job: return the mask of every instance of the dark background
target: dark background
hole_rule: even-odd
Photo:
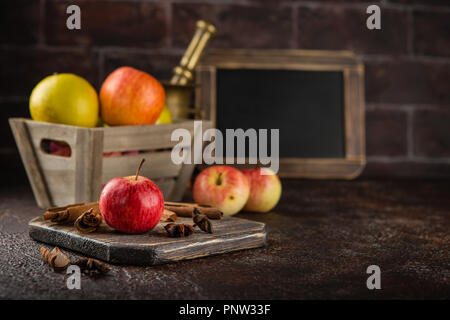
[[[326,1],[213,0],[193,1],[174,0],[164,1],[101,0],[77,1],[43,0],[1,1],[0,56],[1,69],[0,92],[0,162],[2,181],[25,181],[25,174],[7,122],[7,117],[20,116],[28,117],[28,96],[37,82],[53,72],[70,72],[85,77],[98,89],[106,75],[118,67],[126,64],[146,71],[161,79],[170,78],[172,68],[177,64],[194,32],[196,19],[211,20],[217,27],[220,35],[212,42],[211,47],[230,48],[255,48],[353,50],[363,61],[366,67],[366,125],[368,166],[363,173],[363,177],[412,177],[441,178],[450,177],[450,1],[395,0],[374,2],[352,0]],[[66,7],[72,3],[81,6],[82,29],[71,31],[66,28]],[[380,4],[382,30],[368,30],[365,25],[367,16],[365,12],[368,4]]]

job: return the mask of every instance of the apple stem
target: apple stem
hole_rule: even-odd
[[[144,162],[145,162],[145,158],[144,157],[141,161],[139,166],[137,170],[135,179],[137,182],[139,174],[139,173]]]
[[[257,159],[257,163],[255,168],[259,170],[261,167],[261,163],[259,159]]]
[[[222,183],[222,176],[223,172],[220,172],[218,176],[216,181],[216,185],[220,186]]]

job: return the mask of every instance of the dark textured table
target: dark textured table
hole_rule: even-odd
[[[0,188],[0,298],[71,298],[154,299],[237,299],[394,298],[450,298],[450,181],[324,181],[284,180],[282,201],[273,212],[265,214],[242,213],[237,216],[267,223],[269,230],[269,241],[265,248],[152,267],[113,266],[109,275],[95,280],[83,275],[80,290],[67,290],[66,275],[55,273],[41,260],[39,250],[42,245],[29,239],[27,221],[43,212],[35,205],[29,186]],[[381,290],[367,290],[366,285],[366,267],[373,264],[381,267]],[[78,257],[76,253],[70,253],[71,258]]]

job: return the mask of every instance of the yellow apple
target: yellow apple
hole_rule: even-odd
[[[45,78],[36,85],[31,94],[29,103],[30,113],[33,120],[71,125],[85,127],[95,127],[98,121],[99,109],[98,96],[95,90],[88,81],[74,74],[55,74]]]
[[[267,168],[255,169],[241,170],[249,180],[250,184],[250,195],[244,207],[244,211],[263,212],[267,212],[274,208],[278,202],[281,196],[282,188],[280,180],[274,172]]]
[[[197,177],[194,183],[193,190],[193,197],[195,202],[201,204],[210,205],[215,207],[222,211],[224,215],[229,216],[238,213],[244,206],[249,196],[250,188],[249,181],[239,170],[229,166],[220,165],[216,165],[203,170]]]
[[[164,107],[160,115],[155,124],[168,124],[172,123],[172,118],[171,113],[167,105],[164,105]]]

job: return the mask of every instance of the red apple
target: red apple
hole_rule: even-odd
[[[110,125],[137,125],[152,124],[156,122],[165,104],[165,92],[163,86],[153,77],[147,73],[130,67],[121,67],[112,72],[103,83],[100,91],[101,115],[103,121]]]
[[[70,146],[67,143],[63,142],[55,141],[51,140],[49,146],[49,150],[48,152],[53,155],[56,155],[64,157],[70,157],[71,155],[71,150]]]
[[[162,215],[164,208],[164,200],[162,192],[154,182],[147,178],[139,175],[139,171],[144,161],[142,161],[135,176],[121,177],[110,180],[104,187],[101,193],[99,203],[99,208],[104,220],[108,225],[117,230],[126,233],[143,233],[152,230],[158,223]]]
[[[124,151],[120,154],[125,155],[135,155],[139,154],[139,150],[132,150],[130,151]]]
[[[105,152],[107,153],[103,153],[103,157],[115,157],[120,156],[123,154],[120,152]]]
[[[258,169],[241,170],[249,180],[250,184],[250,195],[244,207],[244,211],[265,212],[270,211],[278,202],[281,196],[282,187],[279,178],[274,172],[267,168],[262,168]]]
[[[244,206],[248,198],[250,190],[249,182],[245,176],[239,170],[229,166],[218,165],[207,168],[198,175],[194,183],[193,190],[193,198],[196,203],[210,205],[218,208],[226,215],[233,215],[240,211]]]

